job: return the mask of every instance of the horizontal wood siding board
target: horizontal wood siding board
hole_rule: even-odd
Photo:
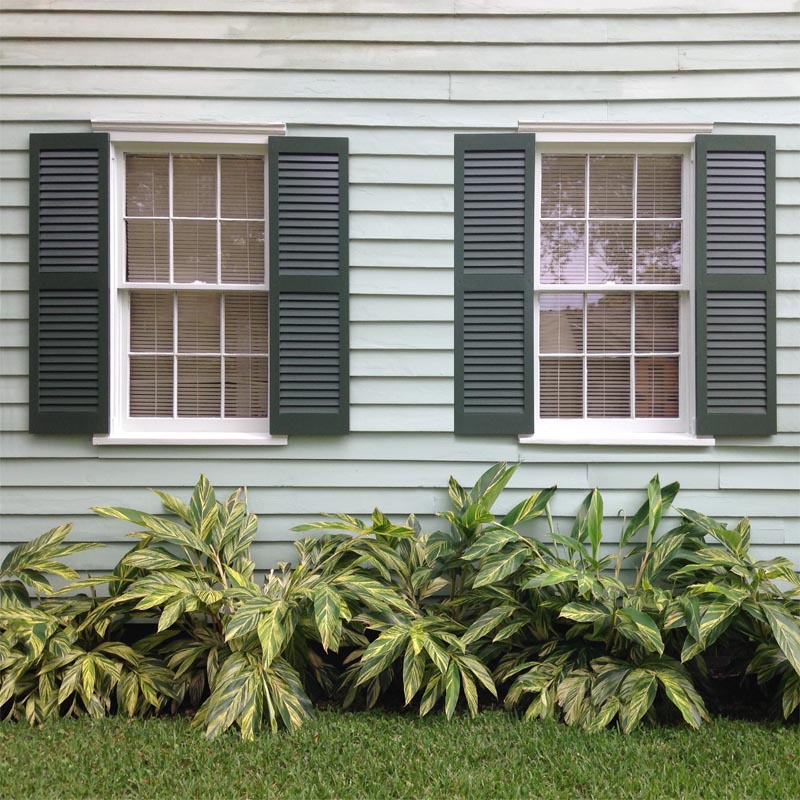
[[[488,44],[373,42],[367,47],[358,42],[330,42],[321,47],[298,42],[150,40],[147,51],[136,54],[133,42],[95,39],[56,40],[36,39],[11,39],[6,42],[0,65],[21,67],[39,64],[54,67],[80,68],[91,62],[99,67],[183,70],[201,65],[214,70],[271,70],[307,73],[316,71],[390,73],[471,73],[477,71],[476,55],[480,53],[480,73],[616,73],[736,70],[746,72],[742,64],[749,61],[760,69],[794,69],[796,64],[797,42],[744,42],[739,43],[659,42],[643,44],[602,43],[573,45],[556,43]]]
[[[156,27],[163,38],[212,41],[286,41],[319,42],[347,41],[448,43],[453,42],[484,44],[529,42],[533,39],[562,44],[715,41],[739,41],[743,27],[747,28],[749,40],[800,40],[800,23],[795,16],[739,15],[732,18],[711,14],[686,17],[661,15],[649,17],[632,14],[628,17],[594,17],[590,26],[582,16],[516,16],[511,25],[505,16],[464,16],[444,15],[422,16],[409,7],[407,14],[346,16],[342,14],[326,14],[323,26],[316,15],[255,13],[228,11],[190,15],[155,9],[133,13],[120,10],[112,15],[117,24],[112,27],[107,24],[107,14],[94,14],[77,11],[50,11],[40,14],[7,10],[3,16],[4,38],[74,39],[79,38],[124,39],[149,38]]]
[[[326,15],[331,13],[351,16],[388,15],[390,19],[406,16],[430,17],[435,16],[463,16],[494,17],[531,15],[529,0],[427,0],[399,5],[393,0],[352,0],[344,10],[338,0],[195,0],[192,11],[198,14],[223,13],[254,13],[267,16],[281,14]],[[605,0],[585,0],[579,9],[566,9],[562,3],[548,0],[536,6],[536,16],[573,16],[578,18],[603,15],[611,17],[665,15],[663,0],[637,0],[635,5]],[[748,0],[729,0],[716,6],[709,6],[696,0],[677,0],[668,7],[669,16],[710,17],[723,19],[727,16],[753,13],[752,3]],[[109,13],[108,0],[5,0],[4,9],[11,11],[60,11]],[[792,14],[796,9],[792,0],[763,0],[758,9],[761,16],[767,18],[774,14]],[[153,0],[117,0],[114,11],[144,12],[153,13]],[[165,12],[185,10],[183,0],[160,0],[158,9]]]
[[[422,128],[445,128],[451,131],[481,128],[489,124],[504,125],[507,130],[515,128],[519,120],[548,119],[571,121],[603,119],[612,122],[661,122],[665,119],[678,123],[721,118],[731,114],[731,100],[744,101],[737,108],[737,118],[744,122],[764,120],[800,124],[800,106],[795,98],[764,98],[760,96],[722,99],[714,97],[679,100],[663,100],[656,104],[646,97],[617,100],[513,102],[503,101],[491,104],[468,102],[393,100],[368,102],[356,100],[281,98],[266,105],[263,100],[214,98],[215,116],[220,123],[238,122],[243,119],[266,123],[287,118],[306,125],[311,121],[336,116],[344,125],[389,127],[396,119],[413,120]],[[3,104],[3,119],[28,119],[37,125],[40,121],[90,119],[98,107],[98,98],[52,96],[45,105],[39,97],[5,97]],[[202,119],[209,101],[202,98],[160,98],[148,98],[147,104],[155,118]],[[109,97],[103,99],[102,106],[111,118],[132,118],[141,112],[143,99],[134,97]]]
[[[687,68],[675,73],[679,65],[654,60],[643,73],[635,56],[626,69],[620,62],[610,75],[599,71],[572,84],[564,81],[564,68],[543,73],[540,69],[504,70],[494,74],[465,71],[448,73],[433,71],[425,73],[404,71],[376,72],[360,71],[335,72],[316,70],[255,70],[164,68],[110,67],[100,72],[84,68],[54,68],[44,73],[40,68],[10,67],[4,69],[4,95],[9,96],[48,96],[51,92],[51,80],[62,80],[68,88],[62,96],[213,97],[252,99],[290,98],[312,94],[321,98],[338,99],[439,101],[444,100],[487,101],[586,100],[703,98],[712,90],[720,97],[798,97],[800,46],[771,51],[766,47],[751,54],[761,69],[731,68],[729,59],[721,57],[719,66],[707,65],[699,73]]]
[[[377,505],[384,513],[405,517],[419,509],[425,512],[445,510],[450,506],[446,484],[436,488],[420,487],[248,487],[248,500],[253,512],[263,516],[267,525],[270,515],[306,514],[310,520],[332,509],[346,508],[350,514],[370,514]],[[102,504],[135,508],[139,505],[154,506],[145,489],[100,486],[91,493],[81,486],[27,488],[24,492],[17,487],[0,489],[0,501],[6,514],[23,515],[35,504],[41,514],[83,515],[99,493]],[[702,509],[710,516],[736,517],[744,506],[737,497],[742,490],[685,489],[678,496],[686,508]],[[745,513],[767,520],[791,519],[796,512],[796,492],[792,490],[777,490],[752,495]],[[642,489],[620,489],[603,491],[605,507],[624,510],[629,518],[646,498]],[[561,488],[554,496],[551,506],[554,515],[573,518],[587,493],[585,488]],[[506,488],[496,508],[496,514],[503,514],[530,496],[532,490],[546,487]],[[237,485],[216,480],[215,487],[223,497],[235,490]],[[186,496],[186,487],[167,484],[161,487],[165,492]],[[669,518],[677,518],[677,512],[671,509],[664,514]],[[479,476],[461,478],[466,485]],[[122,531],[130,530],[135,527],[119,523]],[[609,528],[615,521],[613,517],[608,520]]]

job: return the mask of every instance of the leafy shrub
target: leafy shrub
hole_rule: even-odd
[[[177,516],[178,522],[125,508],[95,507],[97,514],[130,522],[143,529],[133,534],[140,543],[122,559],[115,573],[126,585],[97,610],[101,614],[123,607],[128,614],[151,612],[157,617],[157,633],[145,641],[145,647],[163,652],[177,679],[176,696],[200,706],[193,721],[213,737],[235,724],[245,738],[253,738],[267,719],[271,728],[298,728],[313,712],[307,689],[312,682],[325,686],[331,679],[313,644],[319,644],[324,651],[337,651],[341,644],[360,644],[364,642],[341,624],[364,606],[386,613],[404,603],[377,583],[356,562],[346,563],[335,552],[310,543],[300,550],[300,561],[292,570],[286,565],[271,571],[261,583],[257,582],[250,548],[257,531],[257,518],[248,511],[240,489],[220,503],[207,479],[201,475],[188,505],[168,494],[157,492],[167,509]]]
[[[58,559],[98,546],[84,543],[63,544],[72,527],[64,524],[29,542],[18,546],[7,555],[0,570],[0,708],[7,719],[26,718],[32,725],[60,716],[80,715],[101,716],[114,709],[132,716],[143,716],[158,711],[173,694],[174,676],[160,660],[116,639],[122,628],[122,620],[114,624],[103,612],[95,597],[81,594],[63,598],[53,590],[48,575],[72,581],[65,587],[71,591],[107,582],[102,579],[79,579],[77,573]],[[27,588],[36,590],[39,603],[33,607]]]
[[[496,687],[486,664],[470,649],[471,642],[463,638],[469,623],[483,611],[465,593],[465,588],[475,580],[475,572],[467,556],[478,538],[500,532],[527,542],[510,527],[543,514],[554,489],[535,493],[498,521],[490,511],[516,468],[498,465],[486,472],[468,493],[451,477],[450,488],[453,509],[439,515],[451,523],[448,532],[420,533],[413,517],[403,526],[394,525],[376,508],[369,525],[343,514],[326,521],[300,526],[295,530],[340,529],[349,533],[333,540],[339,550],[355,560],[404,603],[388,614],[366,606],[355,620],[361,632],[378,635],[366,646],[348,656],[349,668],[344,672],[345,706],[353,701],[359,688],[364,686],[366,705],[373,706],[382,692],[392,685],[396,675],[402,674],[402,688],[407,705],[421,693],[420,714],[426,714],[443,699],[445,714],[451,718],[462,695],[471,714],[478,712],[478,685],[496,697]]]
[[[687,555],[685,565],[672,574],[677,589],[680,593],[687,633],[681,654],[682,661],[697,660],[704,667],[705,654],[713,649],[732,654],[753,654],[744,670],[756,676],[761,685],[778,682],[776,698],[786,719],[800,706],[800,580],[790,561],[781,557],[765,560],[755,560],[750,553],[750,520],[742,519],[733,529],[694,511],[677,509],[687,527],[705,540],[709,539],[719,546],[700,546]]]
[[[535,492],[504,515],[492,511],[517,467],[495,464],[469,490],[450,478],[451,509],[439,514],[445,529],[422,533],[415,517],[396,525],[376,508],[368,522],[342,513],[296,529],[314,534],[296,543],[297,560],[258,576],[250,551],[258,528],[241,489],[220,503],[205,476],[201,476],[188,503],[158,491],[168,517],[124,508],[97,507],[97,514],[133,524],[136,543],[107,578],[81,578],[60,559],[95,545],[63,543],[71,527],[65,525],[11,551],[0,569],[0,715],[37,724],[58,715],[124,713],[135,717],[187,708],[210,738],[235,725],[249,739],[264,727],[296,729],[313,713],[313,698],[337,696],[345,706],[359,702],[371,707],[396,690],[423,715],[440,705],[449,719],[461,703],[475,715],[482,699],[502,698],[509,709],[523,709],[526,717],[550,717],[594,731],[616,722],[624,732],[673,710],[694,728],[708,717],[704,701],[716,658],[728,657],[737,676],[753,675],[786,719],[800,708],[800,580],[788,559],[755,560],[750,553],[749,521],[730,528],[697,512],[678,508],[669,528],[663,518],[679,491],[677,483],[662,487],[656,475],[648,485],[646,499],[622,529],[615,548],[605,544],[603,498],[596,488],[582,502],[569,533],[559,532],[548,509],[556,487]],[[149,620],[155,631],[129,644],[131,625]],[[532,537],[525,527],[537,518],[547,529]],[[47,575],[66,580],[65,588],[54,590]],[[93,595],[97,584],[107,585],[106,597]]]

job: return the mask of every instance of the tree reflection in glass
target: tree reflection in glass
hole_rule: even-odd
[[[682,156],[657,154],[547,155],[542,157],[539,283],[543,286],[586,286],[573,292],[539,292],[539,354],[540,413],[542,417],[623,418],[675,417],[679,416],[680,296],[677,292],[638,292],[637,287],[681,284],[682,246]],[[610,292],[600,290],[611,283],[616,287]]]

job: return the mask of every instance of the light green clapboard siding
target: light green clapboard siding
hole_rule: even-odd
[[[248,12],[282,14],[340,14],[353,15],[374,14],[389,15],[392,22],[401,16],[452,15],[478,15],[484,17],[525,14],[531,10],[529,0],[409,0],[403,4],[392,0],[352,0],[344,5],[338,0],[194,0],[193,11],[207,13],[220,13],[224,11],[242,13]],[[568,15],[575,17],[585,14],[606,15],[611,19],[626,15],[645,15],[664,14],[663,0],[638,0],[635,4],[609,0],[583,0],[579,11],[576,6]],[[668,6],[671,13],[694,17],[708,14],[721,18],[733,14],[746,14],[753,11],[751,0],[726,0],[711,5],[701,0],[675,0]],[[4,7],[9,10],[84,11],[109,11],[109,0],[6,0]],[[120,11],[150,12],[184,10],[183,0],[115,0],[115,7]],[[797,10],[793,0],[763,0],[758,7],[763,14],[783,14]],[[537,4],[537,14],[548,20],[566,13],[564,4],[557,0],[541,0]]]
[[[450,16],[400,16],[393,19],[390,27],[380,15],[362,15],[356,25],[349,17],[333,14],[326,16],[324,26],[314,16],[291,14],[276,16],[233,11],[226,3],[226,13],[186,15],[166,12],[150,13],[119,13],[114,17],[118,24],[112,28],[98,15],[50,11],[47,16],[8,12],[4,24],[6,37],[109,39],[149,38],[157,25],[160,38],[177,40],[252,41],[355,41],[443,43],[525,43],[533,40],[550,43],[581,44],[612,42],[738,42],[744,25],[753,40],[800,40],[800,18],[788,16],[779,27],[767,16],[755,14],[728,19],[717,14],[667,18],[632,16],[600,19],[590,25],[577,16],[549,19],[544,27],[539,17],[518,17],[511,26],[504,17]],[[18,7],[16,3],[5,3],[7,8]]]
[[[524,461],[500,505],[504,510],[535,488],[558,483],[554,517],[563,528],[587,490],[597,484],[605,491],[608,535],[613,539],[621,525],[615,514],[634,511],[653,472],[682,483],[680,502],[727,520],[750,514],[758,555],[786,554],[800,565],[800,18],[792,0],[728,0],[724,3],[584,0],[578,10],[547,0],[532,14],[528,0],[229,0],[196,0],[189,11],[182,0],[5,0],[0,20],[2,37],[0,135],[0,558],[9,547],[65,520],[75,521],[77,537],[111,546],[85,555],[79,566],[97,571],[108,569],[125,548],[126,526],[92,516],[89,506],[114,503],[158,510],[158,501],[145,487],[156,485],[185,495],[201,470],[224,489],[247,484],[253,509],[262,516],[256,557],[264,566],[292,556],[293,527],[326,510],[368,514],[376,504],[396,516],[416,512],[429,530],[447,503],[446,480],[453,473],[467,485],[494,460]],[[453,371],[453,132],[512,132],[520,119],[577,121],[714,122],[719,133],[777,136],[778,437],[719,440],[716,448],[520,446],[514,437],[453,437]],[[91,117],[224,122],[286,122],[292,135],[348,136],[351,154],[352,435],[322,439],[294,436],[287,447],[93,447],[86,437],[31,437],[27,427],[27,145],[29,132],[87,131]]]

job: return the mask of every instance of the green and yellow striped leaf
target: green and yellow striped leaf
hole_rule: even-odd
[[[766,616],[776,642],[796,673],[800,676],[800,625],[797,618],[790,614],[786,608],[776,602],[766,601],[760,604],[762,609]]]
[[[659,628],[649,615],[637,609],[627,607],[618,609],[615,620],[617,631],[626,638],[640,645],[648,652],[654,652],[660,655],[664,653],[664,643]]]
[[[653,704],[657,691],[657,679],[652,673],[642,669],[633,669],[622,684],[620,697],[621,703],[619,714],[620,723],[622,731],[627,734],[638,724]]]
[[[455,711],[457,703],[461,690],[461,679],[459,670],[456,662],[451,660],[444,677],[445,689],[445,713],[447,720],[451,719]]]
[[[480,570],[474,579],[473,588],[477,588],[499,582],[517,571],[523,565],[529,550],[521,547],[509,553],[497,553],[486,558],[482,563]]]
[[[329,584],[323,583],[314,591],[314,616],[316,625],[320,635],[322,645],[326,652],[330,650],[338,651],[341,636],[342,626],[341,618],[346,615],[346,608],[339,593]]]
[[[511,509],[501,520],[501,524],[508,527],[512,527],[540,516],[545,513],[548,503],[557,490],[557,486],[553,486],[547,489],[538,491],[521,502]]]
[[[680,712],[684,720],[692,727],[696,729],[700,727],[703,721],[708,719],[708,714],[702,699],[694,687],[687,673],[676,665],[675,667],[659,666],[655,672],[667,696]]]

